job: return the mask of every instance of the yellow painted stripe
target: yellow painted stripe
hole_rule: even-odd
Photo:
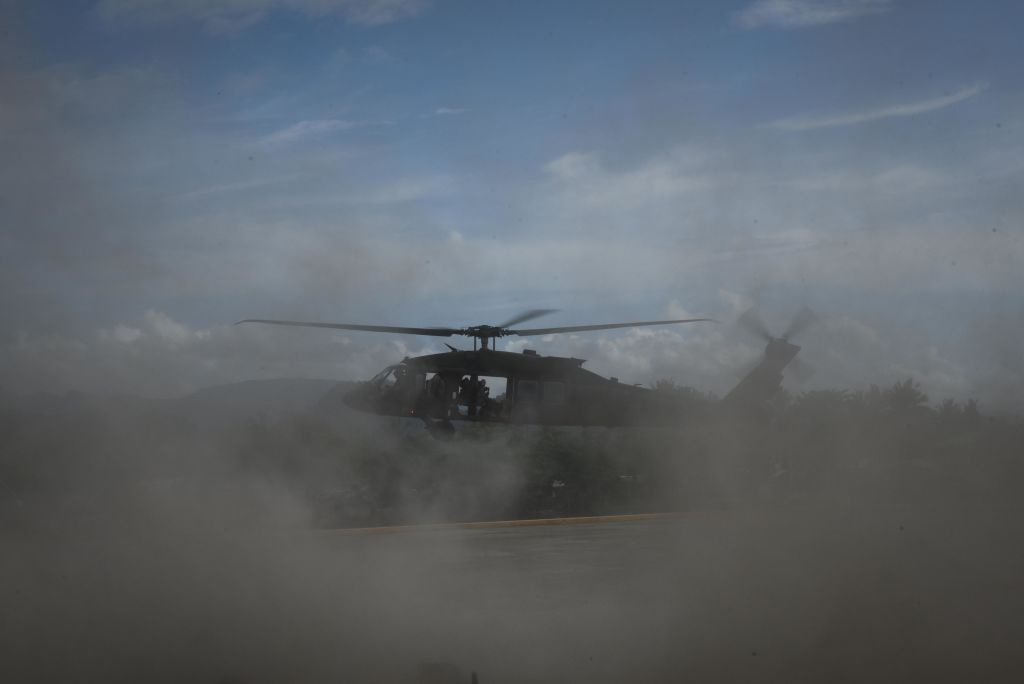
[[[443,523],[353,528],[338,528],[323,530],[324,533],[357,535],[364,534],[419,532],[461,529],[477,529],[587,524],[665,520],[683,516],[678,512],[663,512],[661,513],[651,513],[531,519]]]

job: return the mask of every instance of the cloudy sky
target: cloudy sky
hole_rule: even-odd
[[[132,392],[173,395],[207,384],[263,377],[365,377],[406,354],[438,349],[437,340],[307,330],[230,327],[239,318],[261,317],[415,325],[492,324],[530,307],[560,308],[544,324],[576,324],[696,314],[731,320],[754,303],[777,331],[805,303],[823,319],[799,341],[818,372],[801,387],[857,387],[913,376],[935,397],[977,397],[990,406],[1022,406],[1024,315],[1024,53],[1018,35],[1024,12],[1016,2],[961,3],[932,0],[747,0],[732,2],[492,2],[465,0],[28,0],[3,3],[0,42],[2,180],[0,194],[0,386],[9,390]],[[596,371],[644,384],[664,377],[722,392],[758,350],[758,342],[729,324],[530,340],[542,352],[583,356]]]

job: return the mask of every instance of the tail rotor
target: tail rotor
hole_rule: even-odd
[[[795,358],[802,347],[791,342],[791,338],[805,330],[819,319],[808,307],[803,307],[794,317],[781,336],[774,336],[756,309],[750,309],[742,314],[737,321],[738,325],[750,333],[766,342],[764,355],[754,368],[747,373],[736,387],[724,398],[725,402],[750,404],[769,399],[780,390],[783,370],[788,367],[798,381],[805,380],[815,373],[813,367]]]

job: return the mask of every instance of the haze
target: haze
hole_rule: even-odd
[[[0,679],[7,681],[383,682],[550,681],[1015,681],[1021,679],[1020,445],[1024,442],[1024,84],[1021,4],[1007,1],[817,0],[478,2],[467,0],[10,0],[0,3],[0,606]],[[720,323],[498,340],[498,349],[585,358],[588,370],[706,402],[725,394],[765,345],[734,322],[753,306],[777,335],[804,305],[820,319],[797,340],[813,374],[787,375],[782,396],[757,419],[685,420],[686,429],[463,428],[450,443],[432,440],[415,421],[354,414],[330,398],[406,356],[443,351],[443,339],[231,324],[246,317],[429,327],[495,324],[533,308],[555,309],[538,327],[713,316]],[[353,536],[336,528],[647,512],[686,513],[666,521]]]

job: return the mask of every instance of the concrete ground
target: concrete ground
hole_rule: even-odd
[[[0,559],[0,681],[39,682],[469,682],[474,671],[480,682],[1001,682],[1024,681],[1024,517],[1009,511],[810,510],[695,513],[673,519],[589,524],[357,534],[229,524],[175,510],[170,518],[122,520],[123,526],[9,538]]]
[[[466,673],[476,670],[481,682],[548,681],[1018,681],[1024,678],[1024,557],[1020,517],[998,512],[857,511],[696,513],[670,520],[557,526],[415,532],[353,537],[324,535],[348,556],[358,557],[368,585],[383,593],[382,604],[402,595],[409,618],[422,631],[410,652],[423,662],[449,662]]]

